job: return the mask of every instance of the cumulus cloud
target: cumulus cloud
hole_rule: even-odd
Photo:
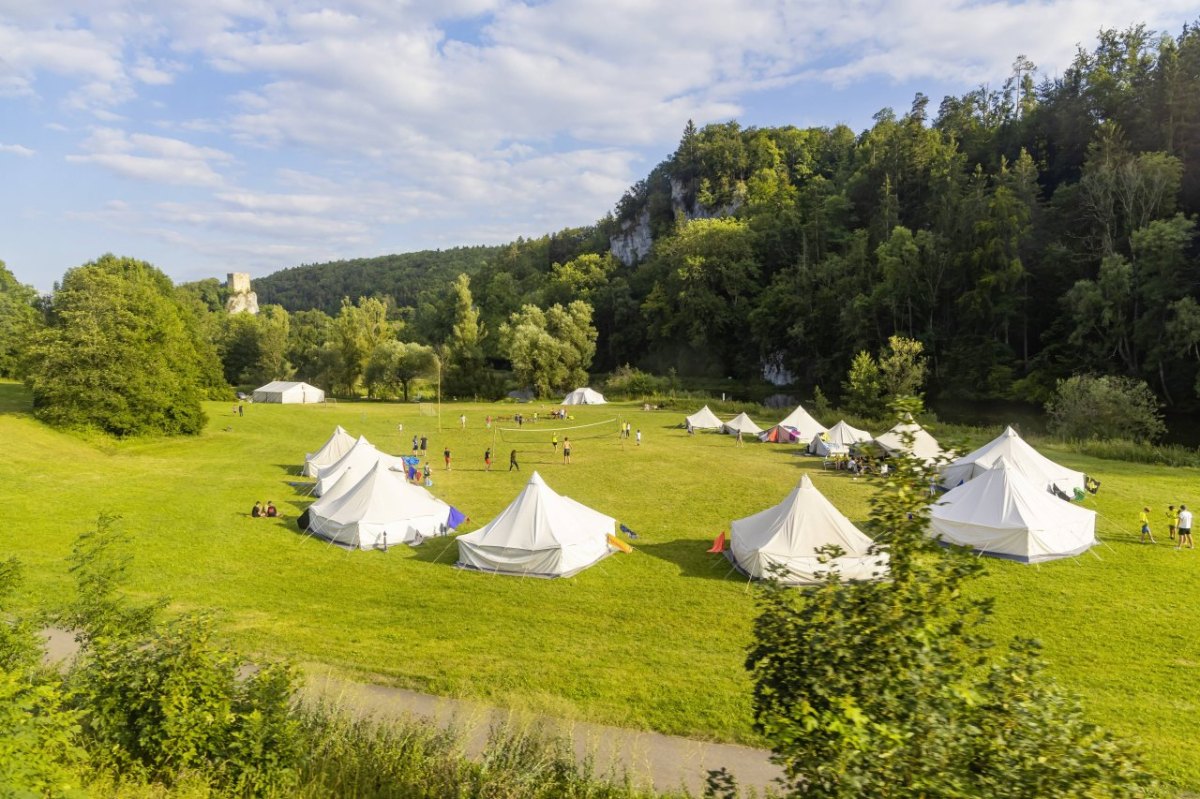
[[[123,177],[156,183],[199,186],[221,186],[225,179],[213,168],[212,163],[227,163],[233,160],[231,155],[219,149],[194,145],[181,140],[139,133],[129,134],[122,130],[113,128],[96,128],[82,146],[86,153],[67,155],[68,162],[80,164],[94,164],[105,168]]]
[[[31,157],[37,153],[32,149],[19,144],[6,144],[0,143],[0,153],[6,153],[26,158]]]

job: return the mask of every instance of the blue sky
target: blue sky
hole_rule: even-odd
[[[1200,15],[1198,0],[1143,3],[1131,0],[767,2],[696,0],[685,4],[634,0],[441,0],[347,0],[337,3],[283,0],[0,0],[0,256],[22,281],[47,291],[65,270],[108,252],[148,259],[180,282],[244,270],[257,277],[296,264],[464,244],[497,243],[594,222],[612,208],[624,190],[674,149],[684,125],[736,119],[746,126],[848,124],[861,131],[882,106],[906,111],[917,90],[931,96],[931,112],[943,96],[1003,82],[1016,55],[1026,54],[1046,76],[1060,73],[1080,45],[1092,48],[1097,30],[1140,22],[1171,35]]]

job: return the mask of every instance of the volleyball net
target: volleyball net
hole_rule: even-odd
[[[500,441],[517,444],[548,444],[555,435],[561,443],[564,439],[581,440],[618,436],[620,431],[618,418],[580,425],[562,426],[546,426],[541,423],[532,423],[518,427],[496,427]]]

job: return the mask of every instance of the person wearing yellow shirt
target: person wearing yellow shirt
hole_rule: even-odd
[[[1179,515],[1174,505],[1169,505],[1166,513],[1169,539],[1175,541]]]
[[[1151,544],[1156,543],[1151,532],[1150,525],[1150,507],[1144,507],[1140,516],[1141,528],[1141,534],[1140,543],[1144,543],[1148,537]]]

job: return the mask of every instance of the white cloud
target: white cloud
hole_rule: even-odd
[[[26,158],[31,157],[36,154],[35,150],[29,148],[19,144],[6,144],[0,143],[0,153],[6,153],[15,155]]]
[[[137,133],[131,135],[119,129],[102,127],[94,129],[91,135],[83,144],[84,154],[67,155],[67,162],[98,165],[126,178],[164,184],[218,187],[224,183],[222,176],[213,168],[212,163],[224,164],[234,160],[230,154],[219,149],[199,146],[176,139]]]

